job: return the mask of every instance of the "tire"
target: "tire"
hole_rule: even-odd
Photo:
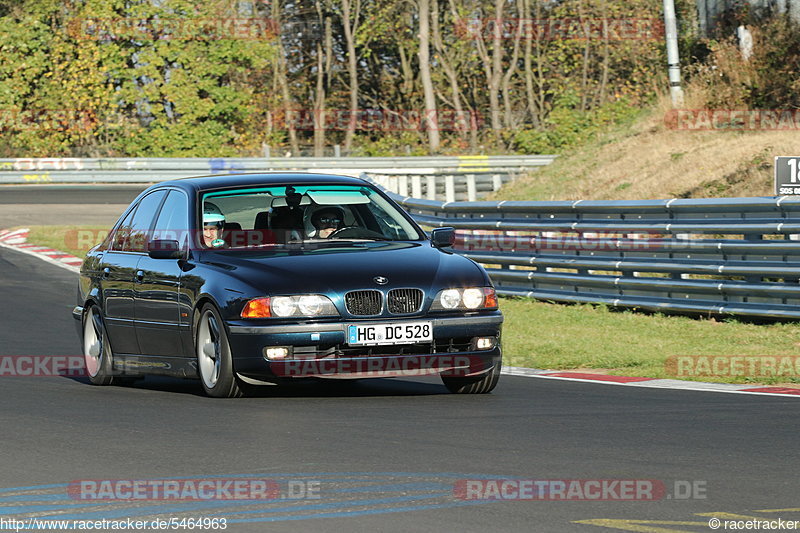
[[[451,393],[458,394],[485,394],[491,392],[497,385],[500,375],[502,364],[499,360],[490,371],[480,376],[462,377],[455,377],[441,376],[444,385]]]
[[[82,343],[87,375],[92,385],[109,385],[114,382],[113,371],[113,355],[107,333],[103,321],[102,314],[97,306],[92,305],[84,312],[82,324]]]
[[[195,326],[195,350],[197,361],[197,370],[203,389],[208,396],[219,398],[236,398],[244,395],[244,385],[240,383],[234,374],[229,342],[224,324],[216,308],[210,304],[205,304],[197,315]]]

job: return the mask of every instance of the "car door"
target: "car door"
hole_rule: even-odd
[[[134,325],[133,282],[135,270],[139,257],[125,252],[124,247],[130,232],[132,220],[138,204],[130,210],[123,220],[115,229],[108,248],[104,253],[100,265],[100,281],[106,330],[114,353],[138,353],[138,343],[136,337]]]
[[[141,354],[146,355],[181,357],[185,355],[182,341],[183,329],[189,330],[189,321],[181,318],[181,310],[188,317],[188,311],[181,308],[181,261],[177,259],[154,259],[145,254],[139,259],[137,270],[137,281],[135,285],[134,298],[136,333]],[[188,197],[181,191],[174,189],[169,191],[158,216],[152,232],[152,240],[158,239],[179,240],[184,250],[188,249]]]
[[[157,190],[143,197],[115,232],[111,250],[105,255],[102,267],[104,308],[106,320],[106,325],[114,352],[120,354],[141,354],[135,328],[135,286],[139,281],[137,273],[138,264],[145,252],[146,244],[155,216],[166,194],[165,190]]]

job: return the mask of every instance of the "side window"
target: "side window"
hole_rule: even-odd
[[[136,252],[145,252],[147,243],[150,239],[150,231],[157,211],[166,193],[163,189],[152,193],[144,197],[140,202],[136,210],[130,225],[129,234],[124,244],[123,251]]]
[[[153,239],[177,240],[180,244],[185,244],[188,233],[188,200],[186,195],[176,190],[169,191],[169,193],[162,207],[154,228],[153,235]]]
[[[111,250],[119,251],[123,250],[126,241],[130,233],[131,221],[136,210],[135,206],[127,215],[124,220],[116,229],[111,240]]]

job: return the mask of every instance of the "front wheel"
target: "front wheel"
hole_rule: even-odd
[[[210,304],[206,304],[199,313],[195,329],[195,343],[198,374],[205,392],[211,397],[224,398],[243,397],[243,389],[234,374],[230,347],[224,325],[216,308]]]
[[[491,392],[497,385],[499,378],[502,364],[499,360],[492,369],[492,370],[479,376],[461,377],[440,376],[444,385],[451,393],[458,394],[485,394]]]

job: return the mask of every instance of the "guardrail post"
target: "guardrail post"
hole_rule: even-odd
[[[408,175],[404,175],[399,177],[398,182],[398,189],[397,193],[403,196],[409,196],[408,191]]]
[[[422,188],[421,177],[422,176],[418,175],[411,176],[412,190],[412,197],[417,198],[422,198]]]
[[[429,200],[436,200],[436,175],[427,175],[426,178],[426,198]]]
[[[473,202],[477,200],[476,177],[474,174],[469,174],[466,176],[467,186],[467,201]]]
[[[494,174],[493,176],[492,174],[493,191],[498,191],[502,186],[502,176],[499,174]]]
[[[451,175],[447,175],[445,178],[445,202],[455,202],[455,176]]]

